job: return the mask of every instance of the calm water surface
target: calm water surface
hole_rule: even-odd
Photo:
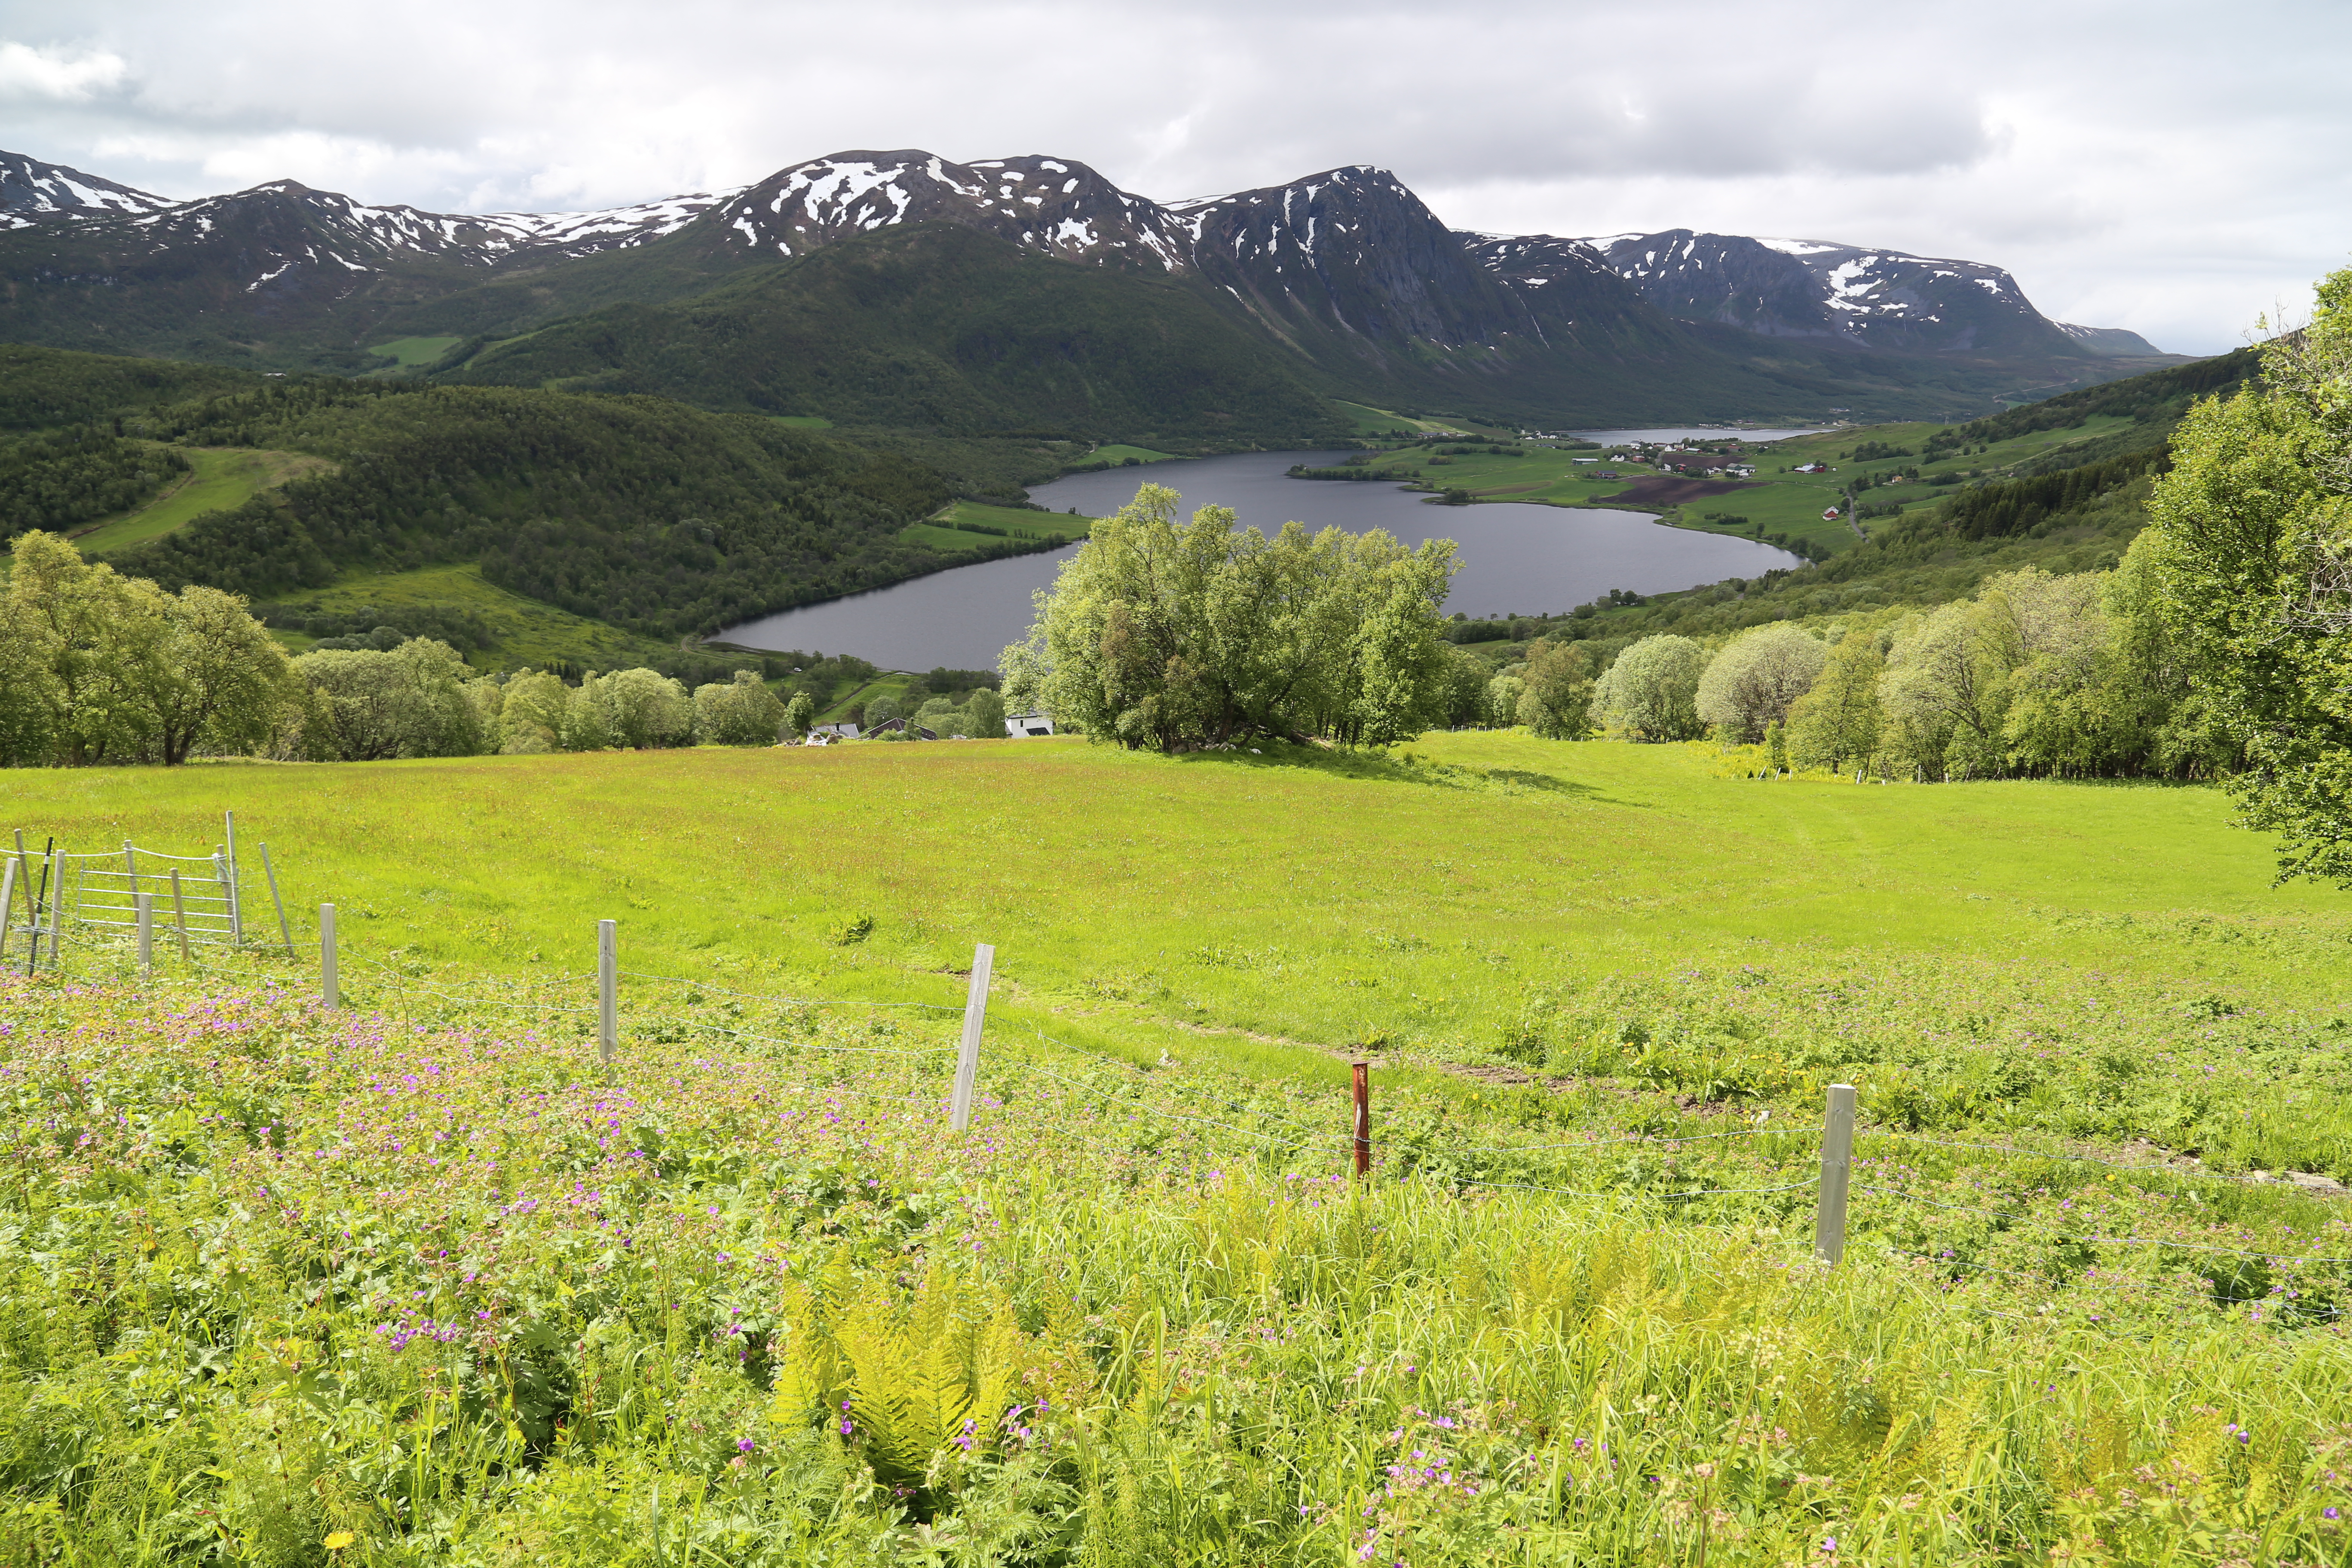
[[[1463,566],[1444,609],[1472,616],[1558,613],[1618,588],[1650,595],[1802,563],[1800,558],[1762,543],[1659,525],[1648,512],[1530,505],[1433,506],[1418,494],[1381,483],[1290,480],[1284,471],[1296,462],[1318,466],[1339,461],[1344,453],[1293,452],[1236,455],[1069,476],[1030,490],[1038,504],[1090,517],[1114,512],[1148,479],[1180,490],[1186,509],[1211,502],[1234,508],[1242,524],[1273,532],[1286,521],[1358,531],[1383,528],[1411,545],[1433,537],[1456,540]],[[1002,648],[1026,634],[1034,589],[1048,586],[1073,547],[959,568],[875,591],[763,617],[720,633],[719,639],[755,648],[853,654],[894,669],[992,668]]]

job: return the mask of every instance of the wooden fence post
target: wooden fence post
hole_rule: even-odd
[[[1835,1266],[1842,1258],[1845,1242],[1852,1147],[1855,1113],[1855,1090],[1851,1085],[1834,1084],[1829,1087],[1818,1195],[1815,1253],[1819,1260]]]
[[[0,957],[5,957],[13,915],[14,892],[17,873],[18,858],[10,857],[0,867]]]
[[[1353,1155],[1355,1174],[1360,1178],[1370,1173],[1371,1155],[1369,1063],[1359,1059],[1351,1064],[1351,1081],[1354,1112]]]
[[[598,1030],[600,1061],[608,1065],[614,1060],[617,1049],[616,988],[616,923],[609,919],[597,921]]]
[[[139,892],[133,895],[136,913],[136,952],[142,981],[152,981],[152,894]]]
[[[951,1129],[960,1134],[967,1130],[976,1085],[979,1059],[994,949],[992,944],[976,943],[950,1109]]]
[[[335,905],[327,903],[320,905],[319,914],[320,936],[322,1006],[328,1010],[340,1009],[340,992]]]

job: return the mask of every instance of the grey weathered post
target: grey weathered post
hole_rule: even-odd
[[[184,963],[193,963],[189,943],[181,878],[178,869],[175,866],[170,873],[171,885],[178,944]]]
[[[293,954],[290,933],[282,900],[267,844],[264,840],[259,847],[273,902],[281,930],[281,939],[290,959]]]
[[[608,919],[597,921],[597,967],[599,1050],[601,1062],[609,1064],[614,1060],[617,1048],[616,991],[616,924]]]
[[[0,957],[5,957],[13,915],[14,890],[17,875],[18,858],[11,858],[0,866]]]
[[[319,912],[321,956],[321,984],[322,1005],[328,1011],[340,1008],[340,994],[335,907],[331,903],[320,905]]]
[[[225,833],[226,855],[224,881],[233,946],[242,947],[241,905],[237,886],[237,869],[234,812],[228,810],[225,815]]]
[[[139,892],[133,895],[136,916],[136,948],[142,980],[152,980],[152,894]]]
[[[992,944],[976,944],[950,1110],[951,1128],[960,1134],[968,1129],[977,1075],[993,952]]]
[[[1832,1266],[1841,1260],[1845,1242],[1852,1146],[1855,1109],[1855,1090],[1851,1085],[1832,1084],[1829,1089],[1818,1197],[1815,1251],[1817,1258]]]

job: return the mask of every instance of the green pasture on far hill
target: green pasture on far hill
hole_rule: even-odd
[[[369,346],[367,353],[393,360],[396,370],[406,370],[431,363],[465,339],[457,335],[441,336],[411,336]]]
[[[236,508],[260,491],[332,467],[326,459],[297,453],[245,448],[176,447],[193,472],[143,506],[100,522],[75,535],[74,542],[85,554],[100,555],[159,538],[205,513]]]

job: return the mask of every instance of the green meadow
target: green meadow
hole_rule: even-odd
[[[383,574],[347,573],[327,588],[287,595],[276,605],[316,614],[362,615],[370,610],[418,606],[454,607],[479,615],[490,629],[494,645],[474,656],[485,668],[549,667],[563,659],[605,669],[644,663],[662,650],[614,626],[502,589],[483,580],[477,564],[469,563]],[[280,629],[272,634],[293,652],[306,651],[317,639],[299,631]]]
[[[461,336],[411,336],[369,346],[368,353],[394,361],[393,370],[404,371],[430,364],[464,340]]]
[[[142,507],[102,521],[74,537],[77,546],[86,554],[100,555],[159,538],[205,513],[236,508],[260,491],[331,468],[325,459],[294,453],[251,449],[192,447],[180,449],[194,471]]]
[[[2352,1005],[2343,894],[2270,882],[2268,847],[2202,787],[1759,780],[1746,752],[1474,733],[1356,756],[1288,745],[1171,758],[1049,741],[9,773],[5,825],[68,847],[208,852],[232,808],[248,868],[268,842],[298,952],[163,953],[143,984],[121,943],[71,927],[58,975],[0,977],[0,1088],[20,1108],[0,1162],[0,1537],[16,1560],[655,1563],[2319,1563],[2343,1561],[2352,1437],[2352,1234],[2334,1177],[2352,1175]],[[1861,1103],[1847,1250],[1834,1269],[1811,1258],[1824,1093],[1853,1083]],[[996,948],[971,1131],[947,1124],[953,1047],[975,942]],[[598,1060],[591,980],[597,919],[618,922],[618,1052]],[[318,903],[337,905],[346,1012],[320,1010],[312,945]],[[1349,1177],[1349,1062],[1371,1064],[1372,1171]],[[274,940],[277,916],[251,878],[247,926]]]

